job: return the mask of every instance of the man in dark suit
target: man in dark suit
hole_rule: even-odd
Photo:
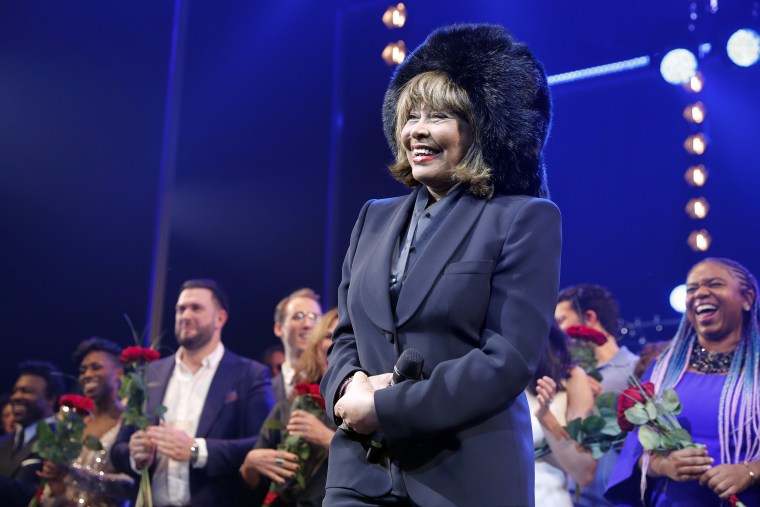
[[[240,357],[225,349],[221,342],[221,331],[228,318],[227,299],[216,282],[209,280],[190,280],[182,286],[176,306],[175,333],[180,347],[176,354],[150,364],[146,373],[148,389],[147,411],[151,414],[159,404],[166,407],[165,420],[142,431],[123,430],[112,450],[113,461],[120,470],[134,472],[145,467],[151,467],[153,499],[155,507],[183,506],[208,507],[247,505],[254,500],[237,472],[246,454],[256,443],[259,430],[273,404],[269,369],[262,364]]]
[[[17,425],[17,431],[4,436],[0,443],[0,495],[2,505],[10,507],[15,506],[27,506],[40,482],[36,472],[41,469],[42,462],[36,454],[31,451],[36,439],[37,423],[53,415],[57,400],[63,390],[63,384],[60,372],[50,363],[39,361],[26,361],[19,366],[19,376],[14,386],[10,400],[13,410],[14,421]]]

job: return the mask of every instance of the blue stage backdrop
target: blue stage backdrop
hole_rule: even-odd
[[[17,361],[32,358],[50,359],[72,374],[70,355],[77,342],[96,334],[129,346],[132,338],[123,313],[141,329],[148,319],[156,219],[159,208],[168,80],[175,69],[176,164],[169,195],[168,261],[157,274],[167,279],[162,322],[164,351],[174,350],[173,307],[179,285],[187,278],[214,277],[228,290],[233,311],[223,339],[235,351],[253,358],[273,342],[272,315],[276,302],[292,290],[309,285],[322,294],[325,309],[333,305],[343,257],[356,215],[366,199],[399,195],[406,191],[386,174],[390,153],[382,133],[380,107],[392,70],[379,56],[387,43],[402,40],[412,49],[435,27],[456,22],[500,22],[532,47],[550,75],[646,55],[653,64],[635,71],[553,86],[555,119],[546,152],[550,189],[564,216],[563,286],[581,282],[603,283],[618,295],[625,320],[675,319],[667,296],[694,262],[708,255],[734,257],[760,275],[760,221],[755,194],[760,185],[760,159],[756,140],[760,127],[760,65],[740,69],[725,58],[724,41],[737,27],[758,27],[748,2],[720,2],[717,13],[710,13],[707,2],[697,2],[696,20],[690,20],[690,1],[617,3],[604,1],[407,1],[409,17],[404,28],[389,31],[380,20],[390,2],[275,0],[221,2],[181,0],[187,16],[180,43],[185,56],[177,70],[171,56],[176,1],[139,0],[122,5],[84,0],[73,3],[5,2],[0,7],[0,257],[5,273],[0,303],[6,352],[0,355],[0,393],[11,386]],[[713,49],[700,63],[706,86],[698,96],[664,82],[658,73],[659,58],[675,46],[695,48],[708,41]],[[687,187],[682,174],[695,159],[684,152],[682,142],[695,129],[681,117],[686,105],[700,99],[707,108],[706,130],[710,143],[703,159],[711,175],[702,189]],[[708,253],[695,253],[685,244],[689,232],[704,227],[714,241]],[[687,200],[704,195],[711,205],[708,217],[699,223],[684,215]],[[640,330],[650,340],[667,339],[673,328]]]

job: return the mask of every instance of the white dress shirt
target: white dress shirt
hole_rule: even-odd
[[[191,436],[195,436],[200,418],[211,383],[224,353],[224,346],[220,343],[202,362],[201,367],[194,373],[182,363],[179,350],[175,355],[175,366],[167,387],[162,403],[166,407],[165,420],[168,425],[184,431]],[[191,499],[189,477],[191,463],[176,461],[158,452],[156,456],[157,465],[152,480],[153,499],[156,506],[171,505],[191,505]],[[205,439],[198,438],[199,458],[193,466],[197,468],[204,468],[209,457]]]

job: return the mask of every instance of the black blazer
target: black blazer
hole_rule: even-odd
[[[413,347],[424,353],[424,380],[406,382],[375,392],[376,409],[391,455],[399,461],[409,497],[421,507],[534,505],[534,460],[529,412],[524,393],[549,332],[558,291],[561,239],[559,210],[551,201],[524,196],[498,196],[488,200],[462,195],[409,271],[399,295],[394,316],[390,303],[389,282],[393,249],[410,215],[418,190],[406,197],[368,202],[362,209],[352,235],[339,290],[339,321],[328,357],[329,368],[321,385],[330,416],[343,380],[358,369],[373,375],[391,371],[402,348]],[[392,489],[388,469],[366,462],[366,441],[338,430],[330,448],[327,487],[349,488],[369,497],[385,495]]]
[[[9,507],[26,507],[31,499],[34,493],[38,488],[40,481],[36,474],[42,467],[42,460],[32,450],[36,437],[32,439],[17,453],[13,454],[14,435],[10,434],[0,438],[0,504]]]

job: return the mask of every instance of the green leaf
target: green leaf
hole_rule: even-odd
[[[599,432],[605,435],[612,436],[616,436],[622,433],[622,432],[616,419],[612,420],[607,419],[604,428]]]
[[[566,430],[572,439],[578,441],[580,432],[581,433],[583,426],[581,418],[577,418],[570,421],[566,427]]]
[[[606,392],[599,395],[595,402],[596,407],[601,411],[604,408],[611,410],[614,413],[616,409],[617,401],[618,396],[612,392]]]
[[[163,421],[164,419],[165,414],[167,410],[167,407],[163,405],[157,405],[154,409],[154,414],[158,419],[159,420]]]
[[[104,449],[99,439],[93,435],[88,435],[84,440],[83,445],[88,449],[95,451],[100,451]]]
[[[638,438],[642,446],[646,450],[653,450],[658,448],[662,446],[662,440],[659,434],[652,429],[651,427],[647,426],[640,426],[638,433]]]
[[[597,460],[601,458],[604,453],[602,449],[600,444],[592,444],[590,448],[590,449],[592,453],[592,457]]]
[[[266,429],[275,430],[284,430],[287,426],[279,420],[269,419],[263,423],[263,427]]]
[[[663,407],[670,413],[674,415],[680,414],[682,410],[682,406],[678,396],[674,389],[670,388],[664,391],[662,395],[661,402]]]
[[[683,448],[692,447],[693,443],[691,435],[683,428],[677,428],[679,429],[672,430],[669,435],[672,441],[676,444],[677,448]]]
[[[650,400],[646,402],[645,407],[646,412],[648,416],[649,420],[654,420],[657,418],[658,412],[654,402]]]
[[[650,421],[649,416],[644,406],[640,403],[636,403],[633,407],[631,407],[624,412],[625,416],[627,420],[635,425],[641,425]]]
[[[605,421],[602,417],[596,416],[589,416],[583,420],[582,425],[584,432],[589,434],[596,433],[602,430],[605,426]]]

